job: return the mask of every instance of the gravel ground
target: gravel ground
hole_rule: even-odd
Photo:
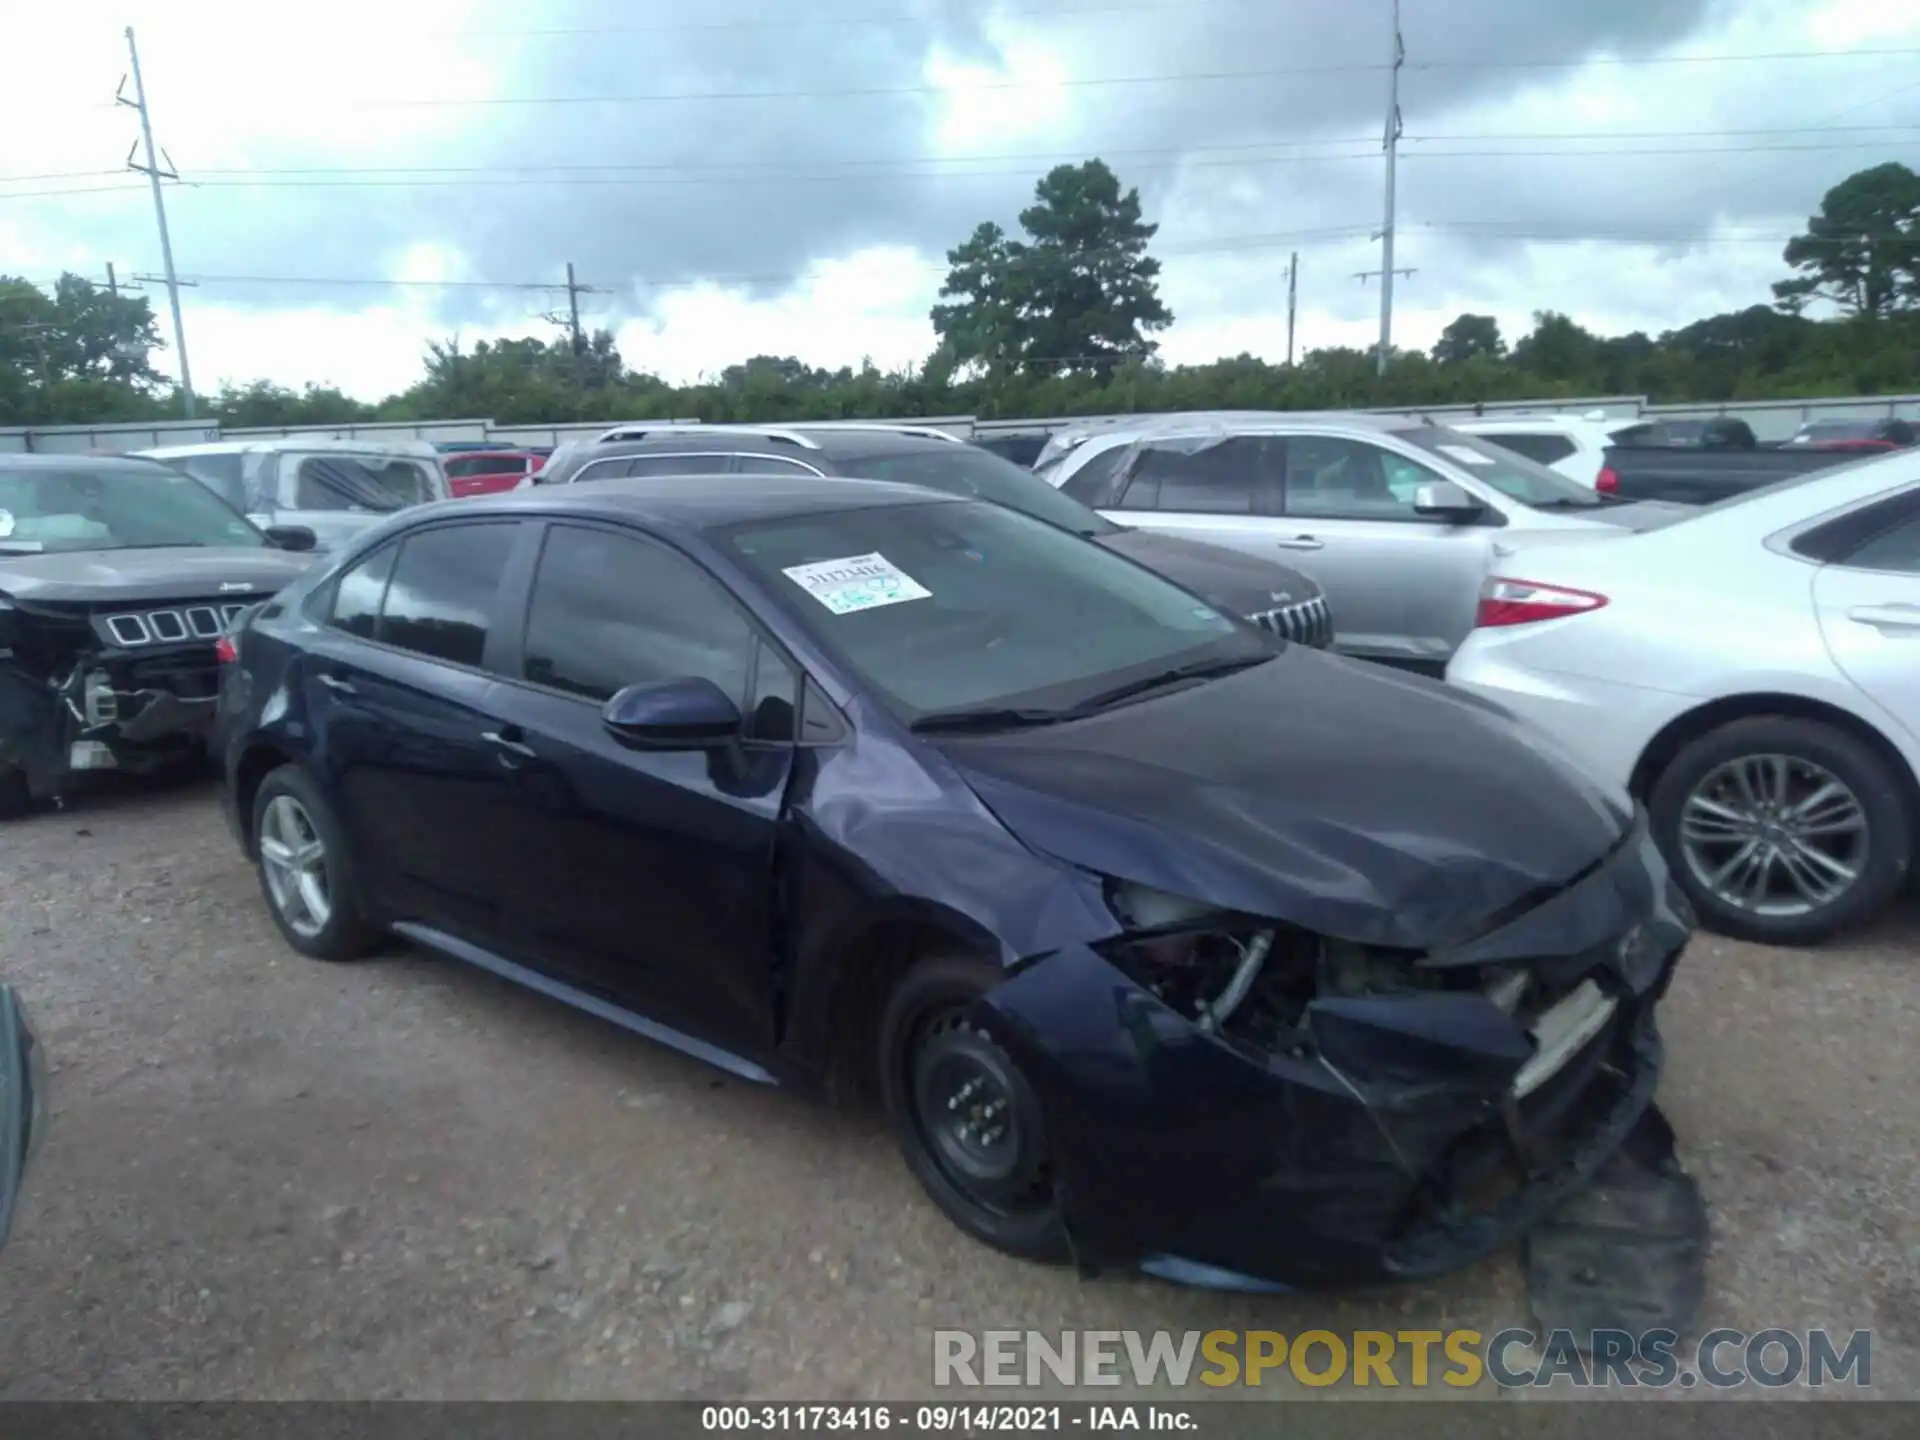
[[[344,969],[306,962],[280,944],[206,788],[159,788],[97,797],[0,831],[0,970],[22,990],[52,1058],[52,1121],[13,1240],[0,1259],[0,1398],[915,1398],[931,1393],[931,1329],[1479,1328],[1528,1324],[1518,1263],[1505,1255],[1439,1283],[1332,1299],[1219,1296],[1133,1279],[1090,1280],[1005,1260],[967,1240],[923,1201],[878,1126],[730,1080],[678,1055],[464,968],[410,951]],[[1920,913],[1910,906],[1874,932],[1820,953],[1774,951],[1703,937],[1695,943],[1665,1010],[1672,1059],[1662,1098],[1714,1215],[1707,1323],[1744,1328],[1873,1327],[1875,1393],[1920,1397],[1920,1230],[1913,1183],[1920,1126],[1909,1037],[1920,1030]],[[1268,1380],[1263,1397],[1305,1393]]]

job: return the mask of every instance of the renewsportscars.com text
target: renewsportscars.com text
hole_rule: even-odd
[[[1103,1331],[935,1330],[933,1383],[940,1387],[1090,1386],[1253,1387],[1290,1380],[1306,1386],[1473,1387],[1486,1378],[1504,1389],[1568,1384],[1581,1388],[1852,1386],[1871,1386],[1871,1332],[1715,1329],[1684,1346],[1673,1331],[1538,1332],[1515,1328],[1485,1336],[1475,1330],[1326,1331]]]

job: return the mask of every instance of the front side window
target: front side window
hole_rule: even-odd
[[[380,642],[448,663],[479,668],[485,652],[501,575],[505,572],[517,524],[449,525],[415,532],[402,539],[387,588],[376,637]]]
[[[440,498],[426,466],[408,459],[339,454],[299,456],[296,466],[294,508],[303,510],[389,513]]]
[[[728,527],[720,535],[772,598],[897,716],[911,723],[938,711],[1005,706],[1053,708],[1086,703],[1109,688],[1191,662],[1256,663],[1273,652],[1258,635],[1146,569],[1050,524],[991,503],[940,501],[850,510]]]
[[[267,543],[262,533],[200,481],[160,463],[91,468],[78,459],[71,469],[0,469],[0,553],[203,547],[260,548]]]
[[[1290,517],[1415,522],[1427,521],[1414,508],[1419,486],[1440,481],[1440,475],[1402,456],[1372,444],[1343,437],[1298,435],[1289,437],[1285,511]]]
[[[523,679],[599,703],[632,684],[698,677],[709,679],[736,701],[747,693],[755,636],[745,616],[717,581],[680,553],[634,536],[579,526],[555,525],[548,531],[536,574],[527,618]]]

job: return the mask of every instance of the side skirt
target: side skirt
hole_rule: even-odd
[[[658,1043],[664,1044],[745,1080],[775,1087],[780,1082],[762,1067],[731,1052],[634,1013],[556,979],[504,959],[483,948],[427,926],[400,921],[390,926],[393,932],[414,943],[469,964]]]

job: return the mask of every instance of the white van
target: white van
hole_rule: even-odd
[[[319,551],[331,550],[396,511],[452,496],[439,452],[424,441],[378,441],[297,435],[155,448],[135,453],[160,461],[204,483],[258,525],[298,525],[313,530]]]

